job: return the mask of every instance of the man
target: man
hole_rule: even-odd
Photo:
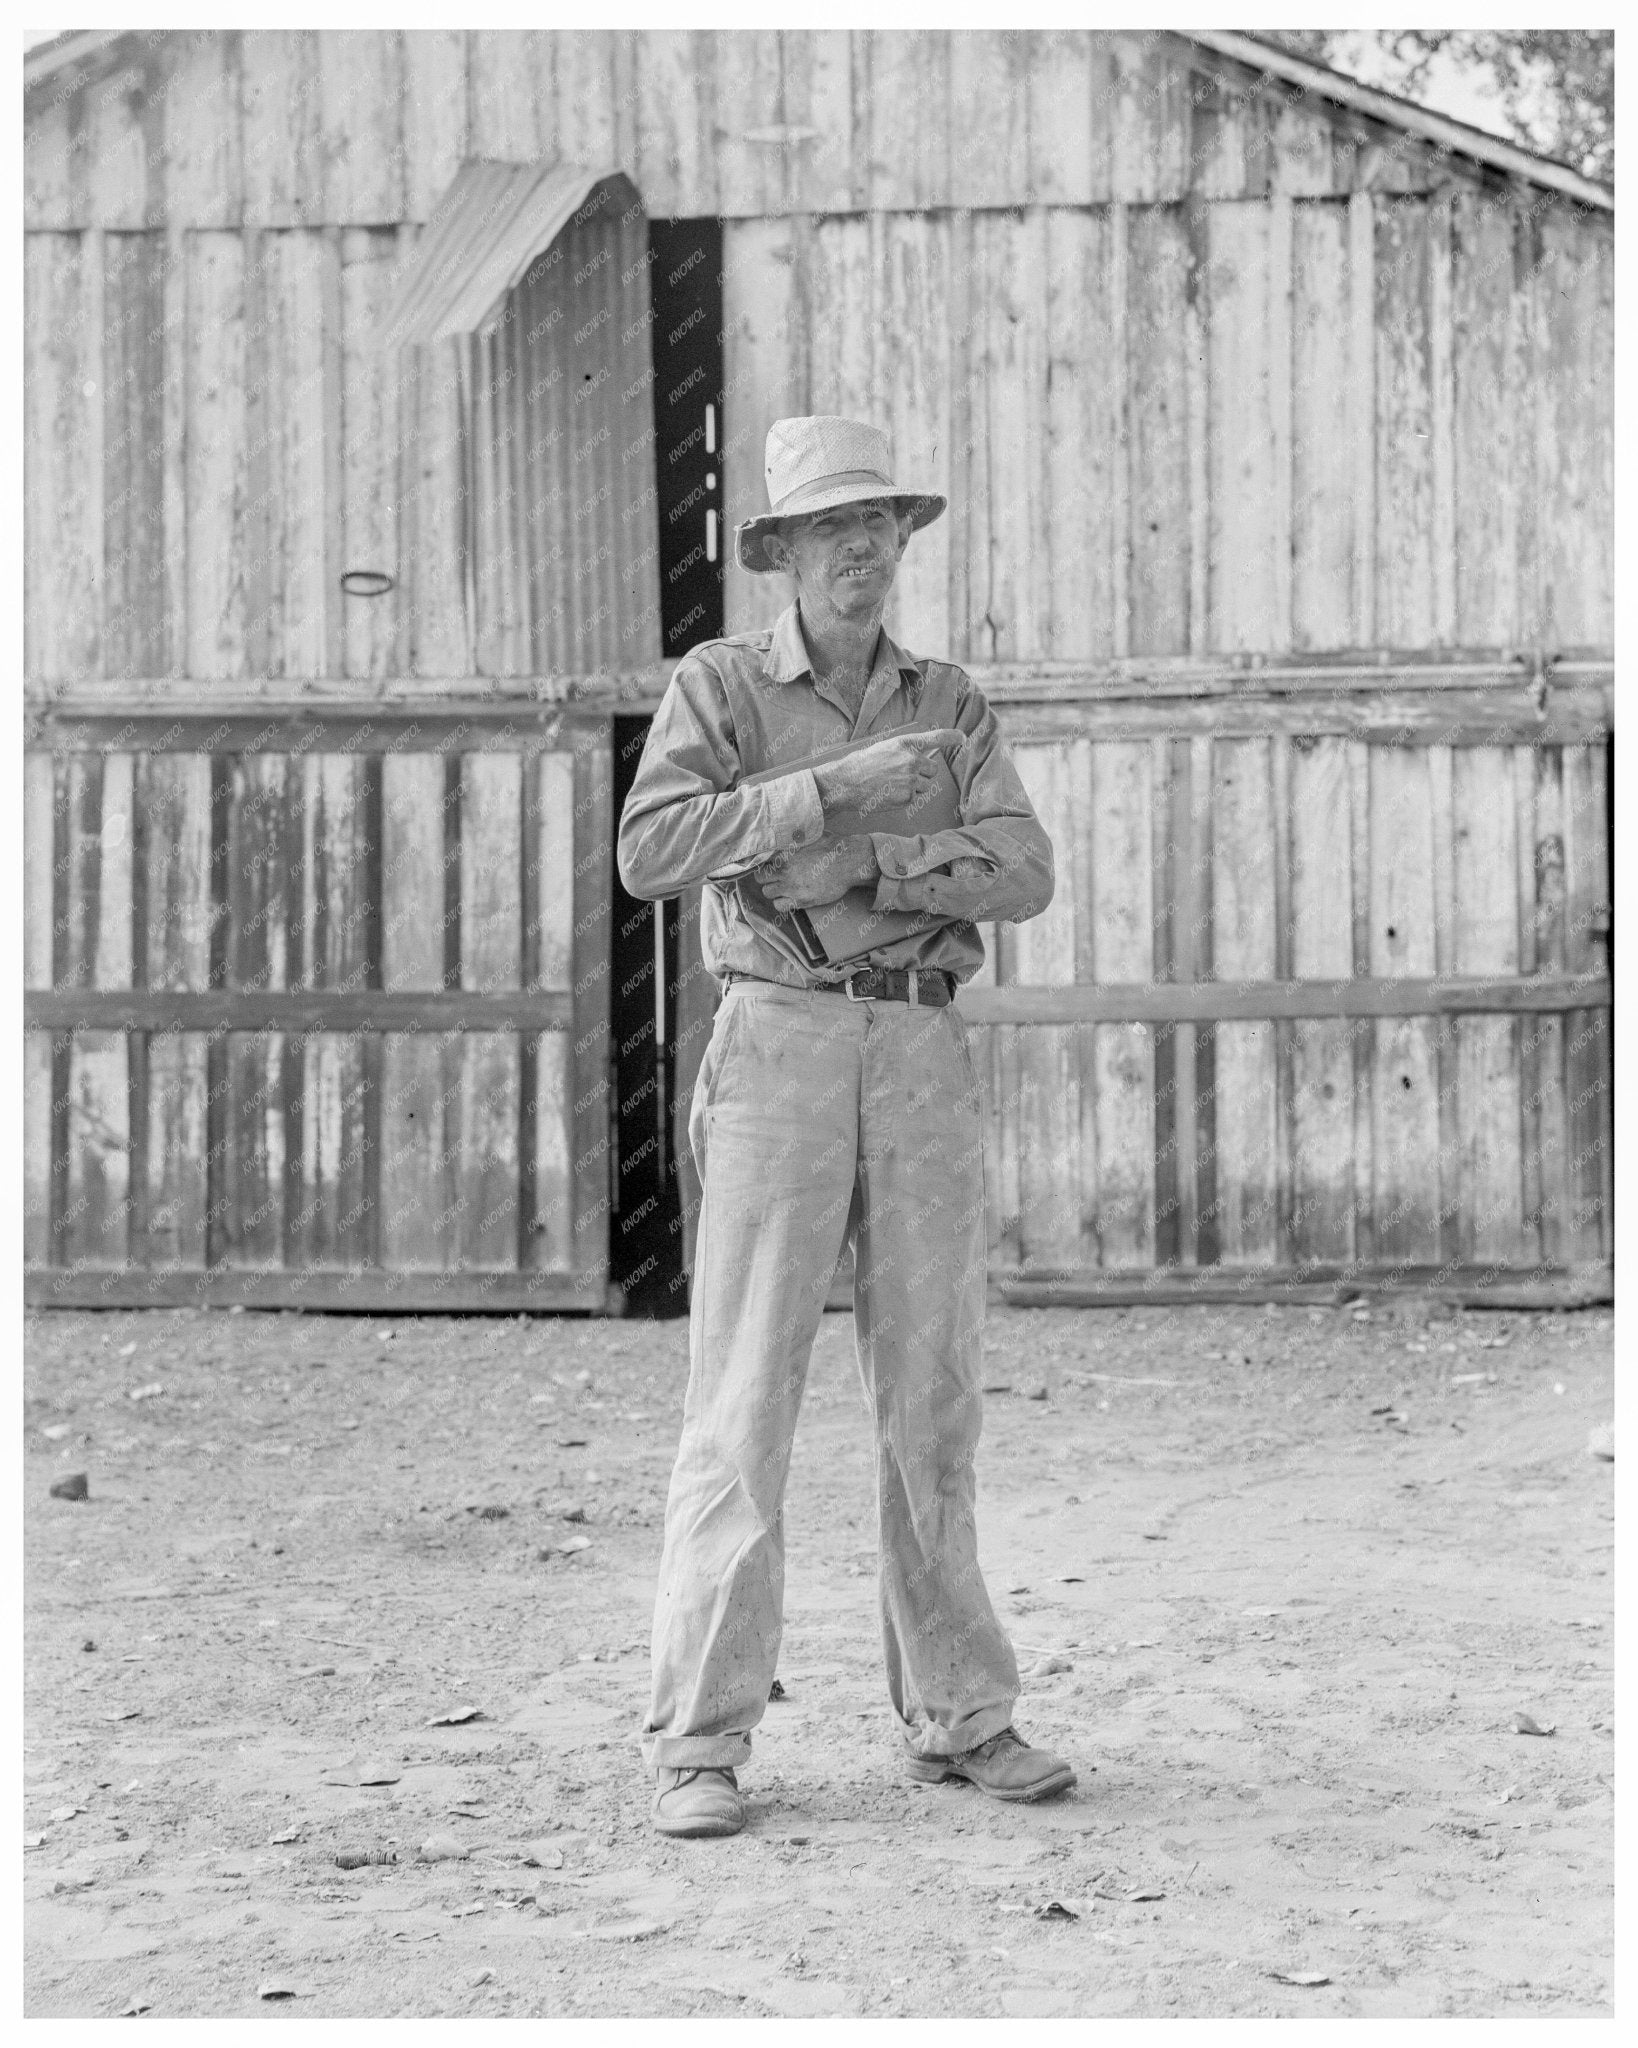
[[[701,882],[703,964],[726,988],[694,1094],[689,1135],[703,1184],[693,1276],[689,1388],[669,1497],[656,1612],[646,1754],[655,1774],[654,1825],[670,1836],[731,1835],[744,1821],[737,1779],[775,1676],[784,1597],[782,1503],[794,1428],[812,1343],[844,1242],[854,1243],[856,1351],[877,1439],[881,1613],[888,1689],[913,1777],[965,1779],[998,1799],[1033,1800],[1068,1789],[1075,1773],[1012,1731],[1018,1668],[977,1566],[973,1458],[979,1435],[986,1243],[980,1092],[964,1025],[949,998],[983,960],[975,919],[1023,920],[1044,910],[1053,892],[1052,854],[983,697],[958,667],[910,656],[882,628],[884,609],[909,535],[944,512],[945,498],[895,486],[886,436],[861,422],[813,416],[777,421],[766,438],[770,514],[739,527],[734,540],[742,568],[792,577],[796,600],[772,629],[699,645],[679,665],[656,717],[619,827],[619,871],[632,894],[658,900]],[[831,903],[873,887],[875,912],[924,911],[857,958],[815,966],[787,914]],[[961,825],[921,834],[853,829],[872,807],[914,811],[936,787],[942,750],[959,789]],[[857,741],[873,742],[839,758],[812,758]]]

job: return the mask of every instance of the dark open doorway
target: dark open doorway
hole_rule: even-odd
[[[662,645],[670,659],[723,632],[721,427],[723,392],[721,222],[714,219],[649,222]],[[672,1120],[680,903],[646,904],[628,895],[615,873],[611,971],[611,1033],[614,1066],[611,1279],[625,1290],[627,1313],[649,1316],[681,1315],[687,1308]],[[617,817],[634,780],[649,722],[645,716],[615,719],[614,802]]]

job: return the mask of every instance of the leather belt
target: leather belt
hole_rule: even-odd
[[[890,1000],[931,1007],[946,1007],[953,1001],[955,989],[952,979],[944,970],[933,970],[864,968],[856,970],[841,982],[810,984],[819,992],[843,994],[851,1001]],[[726,982],[762,979],[731,970],[724,978]]]

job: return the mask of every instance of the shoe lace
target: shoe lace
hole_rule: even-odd
[[[976,1746],[971,1754],[988,1761],[998,1754],[1008,1745],[1021,1749],[1027,1747],[1013,1728],[1009,1727]]]

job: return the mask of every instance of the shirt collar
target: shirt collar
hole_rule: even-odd
[[[794,600],[780,616],[773,629],[770,645],[763,664],[764,678],[775,683],[791,682],[813,672],[801,629],[798,604]],[[872,673],[876,672],[886,660],[902,673],[920,680],[920,668],[916,658],[898,645],[882,627],[872,665]]]

